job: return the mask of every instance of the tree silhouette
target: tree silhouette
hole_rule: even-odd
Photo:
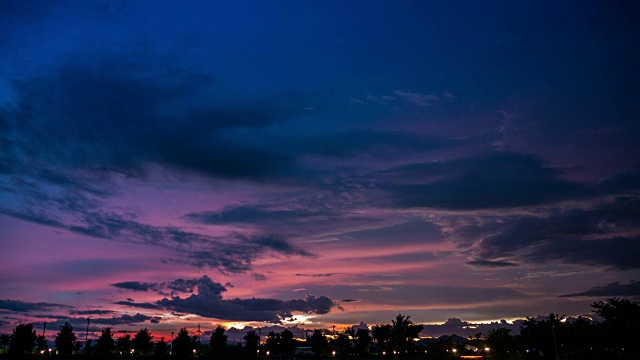
[[[32,324],[19,324],[13,331],[10,342],[10,354],[17,356],[23,356],[27,354],[30,354],[36,343],[37,336]]]
[[[2,346],[3,353],[5,351],[7,346],[10,344],[11,340],[11,336],[4,334],[2,335],[0,335],[0,343]]]
[[[345,358],[349,356],[351,352],[351,341],[346,333],[340,333],[331,340],[329,345],[332,350],[335,351],[338,357]]]
[[[314,354],[319,355],[326,355],[328,347],[328,342],[327,337],[323,334],[322,330],[314,330],[311,336],[307,338],[307,342],[311,348]]]
[[[414,324],[409,318],[409,316],[404,316],[399,313],[393,321],[392,319],[391,333],[392,337],[391,338],[394,349],[398,351],[402,354],[413,350],[413,339],[418,337],[424,326]]]
[[[131,342],[132,349],[136,352],[144,355],[148,355],[152,351],[153,347],[153,336],[149,333],[148,329],[145,328],[138,331],[134,337]]]
[[[130,354],[132,347],[131,335],[127,334],[124,335],[117,338],[117,352],[122,355]]]
[[[191,355],[193,350],[195,349],[195,345],[190,336],[186,328],[181,328],[178,333],[178,334],[172,343],[172,352],[173,356],[181,357],[185,357]]]
[[[97,340],[96,348],[96,352],[107,355],[111,354],[114,348],[114,344],[113,335],[110,327],[102,330],[100,337]]]
[[[293,356],[296,346],[296,342],[294,338],[294,334],[288,329],[284,329],[280,334],[280,339],[281,343],[280,346],[281,354],[287,356]]]
[[[155,344],[154,349],[154,353],[152,354],[156,357],[161,357],[166,355],[168,350],[168,345],[164,337],[161,337],[159,341]]]
[[[219,325],[212,333],[210,339],[210,344],[211,352],[215,355],[221,355],[226,352],[227,342],[228,337],[225,333],[225,329]]]
[[[545,319],[539,321],[529,317],[521,324],[518,339],[521,345],[524,349],[542,356],[554,356],[558,347],[553,344],[564,344],[566,336],[566,324],[562,322],[564,318],[551,312]]]
[[[60,330],[57,334],[55,340],[56,348],[58,349],[58,353],[62,355],[70,355],[72,352],[77,339],[76,335],[73,331],[73,327],[67,322],[62,326],[61,325]]]
[[[593,311],[605,319],[604,323],[602,327],[606,335],[605,342],[615,348],[617,353],[621,354],[621,356],[632,356],[629,351],[637,346],[640,342],[640,302],[633,302],[627,299],[611,298],[604,302],[600,301],[591,305],[594,309]]]
[[[354,349],[358,355],[363,356],[367,354],[369,347],[371,343],[371,338],[369,330],[364,328],[359,328],[356,332],[354,338]]]
[[[91,339],[87,339],[84,348],[84,353],[86,354],[90,354],[92,351],[93,353],[93,340]]]
[[[245,341],[245,348],[247,352],[251,355],[252,354],[257,354],[257,352],[260,340],[259,336],[254,329],[247,332],[247,333],[243,338]]]
[[[377,349],[379,354],[389,351],[390,341],[391,339],[392,329],[391,325],[387,324],[377,325],[373,326],[371,333],[372,333],[372,338],[375,340]]]
[[[36,341],[37,348],[38,352],[42,354],[43,353],[48,350],[48,343],[45,336],[41,335],[38,335]]]
[[[270,331],[266,337],[265,341],[267,349],[272,355],[275,355],[280,354],[281,350],[280,344],[281,346],[280,334],[273,331]]]
[[[510,334],[511,330],[503,327],[495,329],[490,329],[486,335],[486,342],[492,353],[498,356],[506,356],[513,351],[514,339]]]

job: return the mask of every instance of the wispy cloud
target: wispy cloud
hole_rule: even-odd
[[[7,300],[0,300],[0,309],[16,312],[48,311],[54,308],[72,308],[67,305],[61,304],[42,302],[37,303],[6,299]]]
[[[606,285],[594,287],[582,292],[571,294],[567,294],[559,296],[561,297],[608,297],[617,296],[632,297],[636,297],[640,296],[640,281],[631,280],[629,284],[621,284],[618,282],[614,282]]]
[[[502,261],[480,260],[475,260],[467,262],[467,264],[479,267],[493,268],[514,267],[518,266],[518,264],[511,262]]]

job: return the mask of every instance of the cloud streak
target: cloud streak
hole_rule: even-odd
[[[6,300],[0,300],[0,309],[6,310],[14,312],[21,312],[44,311],[48,311],[54,308],[71,308],[67,305],[54,303],[40,302],[36,303],[17,300],[4,299]]]
[[[632,297],[636,297],[640,296],[640,281],[633,280],[628,284],[622,284],[618,282],[614,282],[606,285],[594,287],[582,292],[562,295],[559,297],[611,297],[615,296]]]

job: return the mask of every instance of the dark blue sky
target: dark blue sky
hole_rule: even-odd
[[[82,314],[102,315],[96,323],[154,327],[159,331],[202,322],[234,326],[296,323],[302,327],[382,323],[401,312],[418,322],[437,323],[456,316],[472,322],[519,318],[554,312],[573,316],[590,312],[589,303],[611,296],[639,297],[640,213],[639,31],[632,2],[470,1],[231,2],[83,1],[5,1],[0,4],[0,225],[2,232],[0,324],[5,331],[21,321],[83,321]],[[282,320],[295,314],[295,323]]]

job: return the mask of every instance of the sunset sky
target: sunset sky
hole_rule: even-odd
[[[553,312],[570,316],[590,313],[593,302],[616,296],[640,300],[640,26],[632,1],[368,1],[0,1],[0,333],[9,333],[18,323],[33,322],[39,332],[45,320],[53,329],[69,320],[79,332],[91,317],[91,332],[107,327],[123,330],[149,329],[158,334],[188,328],[294,326],[307,329],[387,323],[400,312],[418,323],[451,325],[425,328],[423,335],[455,332],[472,323],[519,319]]]

